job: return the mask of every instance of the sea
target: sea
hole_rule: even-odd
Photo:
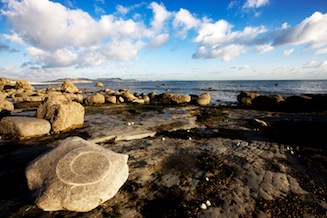
[[[327,94],[327,80],[269,80],[257,81],[259,80],[251,81],[214,81],[136,81],[101,81],[104,85],[105,88],[117,91],[122,88],[128,89],[135,93],[147,93],[154,92],[160,94],[168,91],[172,93],[187,94],[193,94],[198,95],[205,92],[210,92],[213,104],[222,105],[226,105],[235,104],[237,101],[237,95],[242,91],[255,91],[262,95],[269,94],[277,94],[286,97],[293,95],[310,94]],[[95,87],[96,82],[90,83],[78,83],[74,84],[80,89],[87,89],[93,91],[97,91],[103,88]],[[49,87],[44,85],[36,85],[35,88]],[[56,87],[56,85],[51,85],[52,87]]]

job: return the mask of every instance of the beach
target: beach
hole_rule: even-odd
[[[56,133],[21,140],[3,136],[0,141],[1,155],[0,159],[1,165],[1,201],[0,210],[4,217],[325,217],[327,213],[327,152],[324,134],[326,122],[326,109],[293,111],[289,109],[283,110],[260,109],[239,104],[227,105],[212,104],[205,106],[188,103],[174,104],[160,103],[139,104],[126,102],[117,104],[108,103],[89,105],[82,103],[85,110],[84,123],[82,127]],[[125,183],[114,197],[88,212],[58,211],[43,211],[34,204],[34,200],[27,186],[25,175],[25,169],[28,164],[43,153],[51,151],[57,146],[58,142],[72,136],[77,136],[115,152],[128,155],[129,176]],[[38,104],[28,104],[16,103],[11,115],[34,117]]]

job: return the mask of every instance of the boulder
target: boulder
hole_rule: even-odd
[[[36,117],[44,119],[49,120],[52,126],[52,132],[57,133],[61,131],[69,130],[83,126],[84,120],[84,116],[85,112],[84,107],[80,104],[76,102],[65,100],[65,96],[58,96],[54,97],[50,97],[42,104],[38,108],[36,113]]]
[[[5,90],[10,89],[15,87],[15,82],[8,79],[2,78],[0,78],[0,91],[3,90]]]
[[[242,91],[237,97],[237,99],[240,105],[251,106],[252,104],[252,100],[260,95],[256,92],[248,91]]]
[[[17,80],[15,85],[15,89],[31,90],[34,90],[34,87],[30,85],[30,83],[28,81],[24,80]]]
[[[149,104],[151,100],[149,96],[145,94],[143,94],[142,97],[144,101],[145,104]]]
[[[165,93],[159,95],[157,100],[163,103],[172,104],[176,104],[189,103],[191,101],[191,97],[190,95],[182,94],[174,94],[169,92],[165,92]]]
[[[156,92],[152,92],[148,94],[149,97],[151,102],[156,100],[157,94]]]
[[[66,82],[63,82],[60,88],[62,92],[72,93],[76,93],[80,91],[79,90],[73,83],[69,81],[64,81]]]
[[[189,103],[191,100],[191,96],[186,94],[173,94],[172,93],[171,98],[172,103],[179,104],[185,103]]]
[[[104,84],[101,82],[97,82],[95,86],[98,87],[104,87]]]
[[[205,106],[209,105],[211,101],[211,97],[209,93],[205,93],[201,94],[197,100],[197,104],[201,106]]]
[[[135,99],[137,98],[131,93],[129,92],[124,92],[122,96],[123,97],[125,101],[130,102],[131,102]]]
[[[116,96],[109,95],[105,96],[106,103],[107,102],[112,104],[116,104],[117,103],[117,99]]]
[[[300,112],[301,111],[309,111],[313,109],[313,102],[312,97],[303,95],[301,96],[291,96],[286,98],[286,106],[287,110],[292,111]]]
[[[85,101],[83,102],[87,105],[90,105],[101,104],[105,103],[105,97],[101,94],[97,93],[94,95],[86,97]]]
[[[5,94],[1,92],[0,93],[0,112],[3,111],[10,111],[14,110],[14,106],[13,103],[6,100],[6,94]]]
[[[128,155],[116,153],[112,151],[78,137],[70,137],[60,142],[60,144],[51,151],[47,153],[30,163],[25,170],[28,186],[35,196],[35,204],[43,210],[48,211],[66,210],[80,212],[86,212],[95,208],[104,202],[112,198],[126,181],[129,175],[127,162]]]
[[[145,100],[140,98],[135,98],[132,102],[132,103],[139,104],[145,104]]]
[[[260,96],[256,97],[252,100],[252,104],[255,108],[263,110],[267,110],[272,111],[278,110],[283,108],[285,104],[285,101],[283,97],[279,95],[266,95],[264,96]]]
[[[123,97],[121,96],[119,96],[118,99],[119,102],[124,103],[125,101]]]
[[[7,116],[9,117],[4,117],[0,122],[0,134],[8,135],[13,137],[26,138],[39,136],[47,134],[50,132],[51,127],[50,123],[46,120],[33,117]]]

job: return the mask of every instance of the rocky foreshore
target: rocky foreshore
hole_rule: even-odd
[[[36,90],[28,81],[13,82],[1,79],[0,84],[0,184],[0,213],[2,217],[237,217],[325,217],[327,213],[327,152],[324,134],[326,130],[327,118],[326,95],[308,95],[285,97],[274,95],[260,95],[254,92],[245,91],[240,93],[235,106],[218,106],[212,103],[209,92],[198,96],[173,93],[134,93],[130,90],[122,89],[115,91],[98,82],[99,91],[94,93],[87,90],[79,90],[72,82],[63,82],[59,87]]]

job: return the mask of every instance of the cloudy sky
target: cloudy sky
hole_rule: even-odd
[[[21,78],[36,81],[70,77],[83,77],[95,79],[102,77],[119,77],[125,79],[152,80],[226,80],[279,79],[327,79],[327,0],[321,0],[190,0],[159,1],[111,0],[0,0],[0,77],[13,78]]]

